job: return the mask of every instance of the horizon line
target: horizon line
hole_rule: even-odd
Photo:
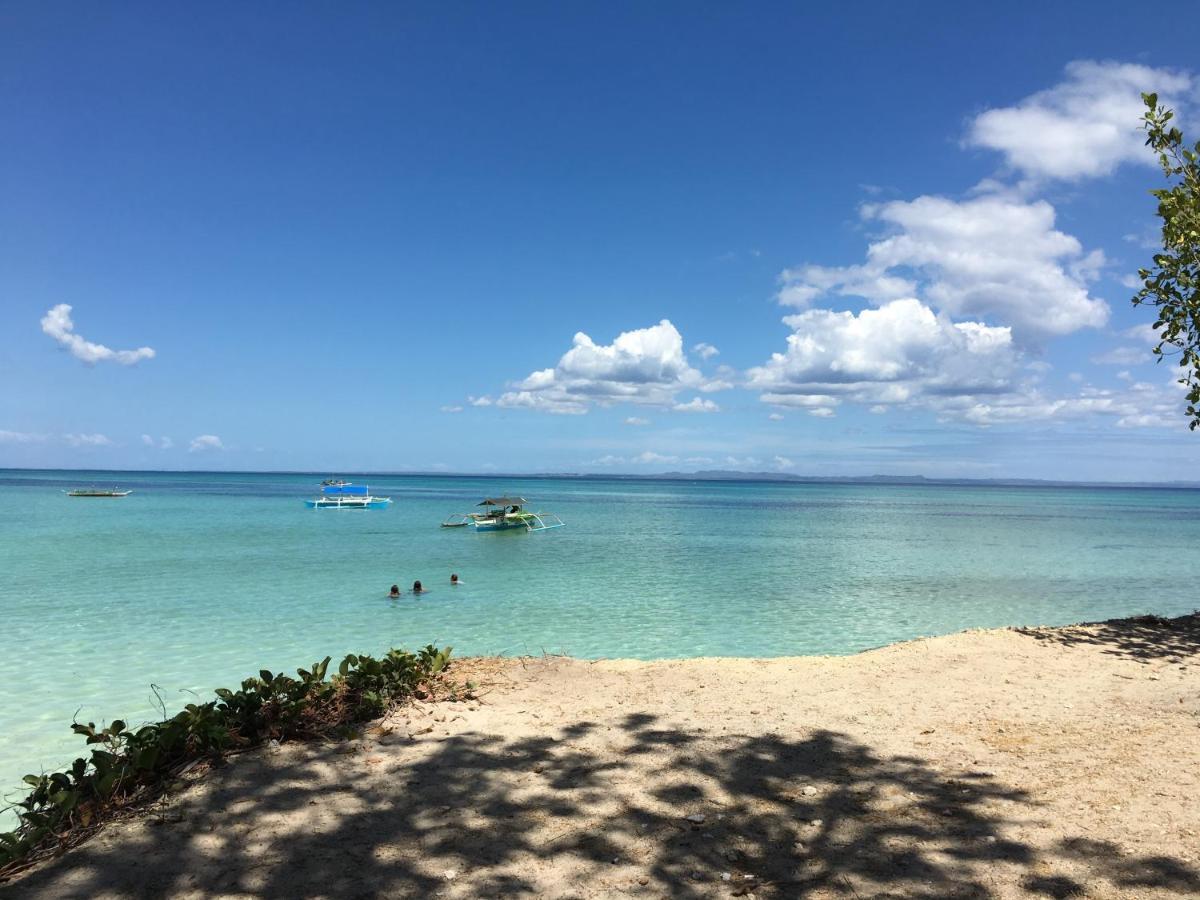
[[[674,471],[651,473],[607,472],[480,472],[425,470],[342,470],[345,474],[375,477],[491,478],[531,478],[597,480],[665,480],[743,481],[767,483],[832,483],[964,485],[1025,486],[1056,486],[1175,489],[1200,490],[1200,481],[1083,481],[1015,476],[978,477],[964,476],[929,476],[916,474],[820,475],[741,470],[705,469],[692,472]],[[325,469],[155,469],[133,468],[53,468],[19,467],[0,467],[0,472],[61,472],[68,473],[260,475],[309,475],[331,477]]]

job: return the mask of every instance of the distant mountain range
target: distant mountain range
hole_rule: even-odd
[[[785,482],[819,484],[860,484],[933,485],[1029,487],[1066,487],[1077,486],[1143,488],[1175,488],[1200,489],[1200,481],[1136,482],[1097,482],[1012,478],[933,478],[917,475],[822,476],[769,472],[751,472],[731,470],[703,470],[695,472],[669,472],[658,474],[620,474],[604,473],[572,474],[546,474],[540,477],[597,478],[628,480],[734,481]]]
[[[822,476],[763,471],[753,472],[733,470],[703,470],[695,472],[634,473],[534,472],[500,472],[484,473],[428,471],[341,472],[347,478],[373,478],[395,476],[409,476],[482,479],[494,482],[519,478],[572,479],[595,479],[625,481],[709,481],[831,484],[959,486],[1030,487],[1072,487],[1200,489],[1200,481],[1129,482],[1083,481],[1019,478],[941,478],[916,475]],[[311,475],[317,478],[328,477],[327,473],[301,470],[237,471],[215,470],[140,470],[134,469],[92,470],[0,468],[0,472],[85,472],[91,475],[108,473],[128,475],[139,472],[150,474],[204,474]]]

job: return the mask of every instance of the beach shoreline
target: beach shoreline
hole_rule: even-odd
[[[1200,675],[1200,615],[1168,619],[1142,617],[1058,628],[978,630],[899,643],[847,656],[584,661],[560,656],[472,658],[456,661],[450,677],[476,685],[467,700],[406,705],[350,743],[297,743],[237,756],[139,817],[113,824],[88,842],[0,887],[23,896],[443,896],[447,897],[974,896],[1181,897],[1200,893]]]

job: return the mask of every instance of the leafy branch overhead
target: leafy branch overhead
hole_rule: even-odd
[[[1148,135],[1146,144],[1154,150],[1169,186],[1151,191],[1158,201],[1158,214],[1162,222],[1162,251],[1154,256],[1153,268],[1138,270],[1144,286],[1132,300],[1134,306],[1146,304],[1156,307],[1157,317],[1154,326],[1159,341],[1153,352],[1159,359],[1179,353],[1178,366],[1184,370],[1178,380],[1187,390],[1189,426],[1193,431],[1200,426],[1200,161],[1200,141],[1189,149],[1179,128],[1171,124],[1175,112],[1158,104],[1157,93],[1142,94],[1147,110],[1142,120]]]

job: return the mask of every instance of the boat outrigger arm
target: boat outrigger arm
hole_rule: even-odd
[[[546,530],[552,528],[561,527],[565,524],[556,514],[544,512],[529,512],[524,509],[525,499],[521,497],[508,497],[485,498],[477,505],[485,508],[484,512],[475,512],[452,515],[442,522],[442,527],[462,527],[473,525],[477,531],[492,531],[522,528],[529,532]]]

